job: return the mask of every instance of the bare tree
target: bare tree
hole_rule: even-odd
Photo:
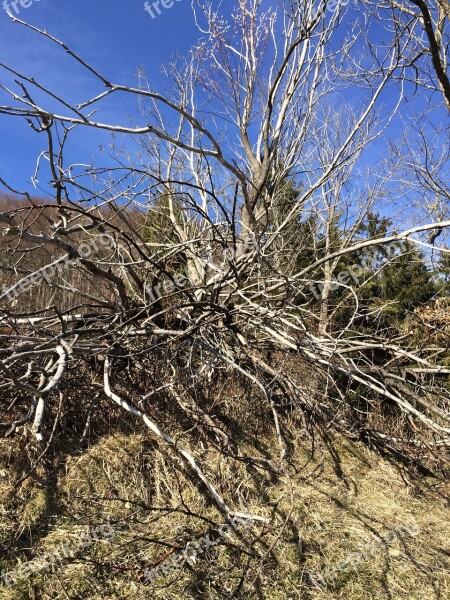
[[[326,1],[282,2],[277,9],[264,10],[260,0],[237,1],[230,17],[225,18],[209,3],[200,3],[195,12],[202,39],[184,62],[171,64],[172,93],[161,94],[142,73],[137,88],[112,82],[54,36],[12,16],[15,22],[63,48],[99,85],[98,94],[73,105],[28,75],[3,65],[18,81],[16,90],[1,86],[11,100],[0,108],[0,114],[27,119],[34,130],[46,136],[48,146],[43,156],[49,163],[58,217],[39,231],[30,229],[13,209],[0,214],[7,241],[20,240],[20,253],[46,247],[56,259],[96,282],[94,288],[57,283],[66,292],[64,308],[53,301],[25,313],[4,306],[2,323],[0,368],[16,409],[19,396],[21,414],[2,424],[10,430],[29,421],[39,439],[44,438],[46,410],[66,378],[81,362],[97,356],[96,366],[88,366],[92,388],[135,416],[197,476],[224,515],[240,514],[221,494],[210,473],[164,429],[165,414],[153,414],[152,398],[162,394],[211,441],[233,458],[268,466],[265,457],[246,455],[220,418],[211,414],[199,391],[224,373],[246,379],[263,402],[278,437],[280,469],[288,450],[282,412],[289,406],[303,425],[334,423],[338,429],[392,447],[397,441],[389,432],[369,431],[367,424],[358,429],[345,409],[347,385],[389,401],[421,427],[425,439],[399,440],[416,447],[438,448],[449,440],[448,392],[406,380],[403,370],[412,363],[439,375],[443,369],[434,350],[417,344],[402,335],[363,335],[352,326],[360,313],[357,284],[338,277],[339,261],[367,249],[404,240],[421,243],[421,235],[450,226],[450,221],[441,218],[370,239],[357,238],[358,227],[383,195],[380,191],[385,175],[359,192],[347,193],[348,180],[361,183],[364,175],[357,168],[367,147],[389,124],[404,97],[395,81],[404,78],[416,49],[409,36],[396,35],[376,48],[359,26],[339,45],[333,37],[341,25],[342,10],[328,11]],[[138,138],[142,149],[135,158],[117,152],[113,168],[67,164],[63,154],[68,137],[80,126]],[[305,265],[290,259],[284,269],[284,236],[300,227],[307,214],[321,224],[313,233],[313,246],[323,232],[326,246]],[[111,123],[95,120],[95,109],[119,93],[138,99],[143,124]],[[352,312],[344,325],[330,328],[330,282],[347,290]],[[272,364],[267,354],[273,349],[296,360],[317,374],[316,394],[284,364]],[[362,91],[358,108],[331,111],[328,107],[352,85]],[[390,112],[379,122],[375,113],[385,89],[397,94]],[[295,181],[295,200],[273,219],[289,180]],[[319,315],[311,301],[310,286],[324,279]],[[133,376],[133,387],[114,389],[125,363]],[[145,394],[141,384],[156,358],[161,367]],[[336,219],[347,226],[337,248],[332,246],[332,227]],[[17,281],[0,297],[3,301],[24,290],[24,281]],[[33,100],[36,89],[40,93],[55,110]],[[370,360],[376,351],[385,353],[382,366]],[[26,281],[43,283],[36,271]],[[50,290],[57,285],[50,276],[44,282]],[[98,364],[103,365],[103,383],[98,381]],[[38,210],[29,198],[30,211]]]
[[[414,84],[430,89],[438,89],[442,94],[446,107],[450,111],[450,81],[448,71],[450,44],[449,33],[450,5],[448,0],[387,0],[373,3],[376,8],[386,14],[386,6],[391,14],[389,21],[393,23],[397,34],[410,37],[415,47],[415,55],[407,66],[409,71],[413,73],[411,79]]]

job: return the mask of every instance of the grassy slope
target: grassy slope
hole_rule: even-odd
[[[55,549],[63,541],[74,545],[88,524],[111,520],[116,533],[113,543],[97,542],[75,554],[52,572],[35,573],[10,588],[0,587],[0,599],[59,598],[106,600],[111,598],[212,599],[228,597],[233,589],[240,598],[332,600],[336,599],[450,599],[450,516],[448,490],[432,481],[422,481],[420,489],[395,467],[361,447],[339,440],[323,443],[313,459],[306,450],[297,450],[289,475],[269,475],[260,469],[249,470],[199,446],[190,448],[208,465],[211,476],[220,473],[220,490],[237,507],[270,517],[276,527],[257,525],[222,539],[214,532],[223,519],[198,490],[196,486],[173,461],[159,452],[146,436],[117,434],[104,438],[83,453],[74,454],[50,468],[39,467],[37,475],[13,492],[12,483],[22,473],[26,460],[20,440],[0,442],[0,540],[3,551],[0,568],[9,568]],[[208,532],[222,543],[198,555],[195,563],[172,572],[152,586],[143,586],[137,579],[136,569],[165,555],[174,546],[183,546]],[[315,588],[306,573],[317,573],[368,547],[371,542],[414,517],[420,529],[416,536],[406,532],[390,545],[375,542],[373,555],[358,559],[355,568],[339,574],[332,585]],[[237,486],[237,474],[246,484]],[[12,550],[6,547],[13,537]],[[199,517],[184,514],[191,511]],[[241,578],[248,568],[244,582]]]

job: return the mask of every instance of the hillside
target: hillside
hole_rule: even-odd
[[[117,433],[104,436],[83,452],[72,449],[67,459],[42,467],[15,491],[14,485],[27,461],[19,436],[13,443],[0,443],[1,508],[0,532],[2,548],[15,541],[1,567],[14,567],[58,550],[68,539],[75,554],[61,560],[54,572],[37,571],[0,593],[1,600],[50,599],[73,598],[91,600],[128,598],[195,599],[213,600],[237,596],[250,599],[364,600],[368,599],[425,600],[450,597],[450,511],[447,485],[430,480],[413,481],[406,473],[362,447],[332,436],[317,442],[314,457],[306,450],[307,444],[299,441],[299,447],[288,468],[289,476],[241,466],[241,485],[235,487],[236,474],[221,454],[195,447],[210,472],[221,473],[221,491],[233,495],[242,508],[270,518],[270,525],[239,526],[235,534],[219,535],[220,516],[181,470],[173,470],[171,461],[157,451],[146,435]],[[140,583],[146,568],[187,548],[207,534],[218,543],[211,548],[201,545],[197,553],[187,553],[191,560],[177,568],[170,567],[167,576],[160,572],[151,588]],[[80,535],[91,525],[110,523],[107,537],[78,550]],[[313,583],[330,568],[338,566],[353,556],[352,567],[334,573],[327,571],[330,579],[325,586]],[[276,440],[265,439],[260,442],[269,446]]]

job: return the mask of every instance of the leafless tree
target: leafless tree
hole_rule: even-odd
[[[435,349],[418,344],[404,335],[363,334],[352,326],[360,313],[358,284],[338,276],[339,261],[366,250],[405,240],[422,244],[424,235],[450,225],[444,217],[367,239],[357,238],[358,227],[377,203],[384,200],[385,172],[364,188],[362,154],[389,124],[405,97],[397,81],[405,81],[417,49],[411,34],[400,35],[397,29],[386,43],[375,47],[360,22],[340,45],[334,39],[346,11],[328,11],[326,1],[280,2],[278,7],[264,11],[261,0],[240,0],[229,17],[221,16],[211,3],[201,3],[194,9],[202,40],[185,60],[170,65],[171,93],[159,93],[142,72],[136,88],[112,82],[48,32],[11,17],[19,25],[60,46],[99,83],[98,94],[73,105],[29,75],[2,64],[17,82],[17,89],[1,86],[11,99],[0,107],[0,114],[26,119],[38,134],[46,136],[47,148],[38,161],[37,174],[47,159],[56,196],[52,205],[58,216],[39,228],[28,226],[15,208],[0,214],[6,240],[19,258],[37,248],[46,248],[56,262],[75,268],[94,284],[87,289],[73,282],[45,280],[45,287],[65,290],[65,305],[49,301],[33,310],[3,306],[0,368],[15,411],[21,413],[3,423],[9,432],[29,421],[38,440],[45,440],[45,414],[65,380],[82,362],[97,356],[96,366],[89,367],[90,387],[141,420],[201,481],[221,512],[228,516],[240,513],[225,499],[199,461],[164,430],[165,415],[155,414],[152,399],[161,394],[229,456],[267,466],[267,458],[245,455],[221,418],[212,415],[199,392],[223,373],[246,379],[264,402],[279,440],[279,455],[272,458],[282,469],[288,448],[282,416],[288,406],[305,427],[332,425],[350,435],[367,436],[376,444],[392,447],[400,443],[437,450],[450,439],[448,393],[407,379],[404,370],[412,364],[437,375],[444,372]],[[346,387],[351,385],[394,405],[423,431],[424,439],[397,440],[390,432],[356,428],[346,411]],[[68,137],[78,128],[97,129],[137,139],[141,147],[136,156],[116,152],[114,167],[66,164],[64,151]],[[98,121],[94,112],[112,97],[123,94],[138,99],[142,123]],[[294,239],[298,250],[309,245],[297,232],[307,216],[314,219],[313,244],[324,234],[324,251],[313,253],[307,265],[290,258],[302,252],[290,253],[289,268],[284,268],[285,240]],[[346,290],[350,312],[346,323],[330,327],[330,284]],[[315,373],[315,392],[282,361],[277,365],[267,357],[273,349]],[[381,121],[376,111],[386,89],[396,96],[390,111]],[[345,107],[342,98],[351,85],[362,91],[358,107]],[[156,358],[162,367],[145,393],[140,384]],[[336,218],[347,227],[337,247],[331,244],[331,227]],[[115,389],[125,362],[134,380],[133,387]],[[294,199],[278,211],[288,181],[296,182]],[[24,282],[15,280],[0,298],[4,301],[21,293]],[[309,289],[323,279],[321,306],[318,311]],[[443,16],[433,30],[444,45]],[[384,353],[383,365],[370,360],[376,351]],[[38,272],[30,272],[27,279],[43,284]],[[41,210],[28,199],[31,215]],[[446,83],[435,71],[445,97]],[[33,100],[36,91],[49,102]],[[98,364],[104,369],[99,382]],[[340,110],[329,109],[339,102]]]
[[[450,7],[448,0],[384,0],[380,2],[373,2],[380,18],[380,23],[386,20],[394,25],[396,34],[409,37],[415,48],[415,54],[407,66],[408,78],[415,86],[423,86],[429,90],[436,89],[442,94],[446,107],[450,111],[450,80],[448,72],[450,49],[449,29]]]

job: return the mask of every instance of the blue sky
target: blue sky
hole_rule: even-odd
[[[161,15],[154,19],[145,11],[143,0],[58,0],[34,0],[29,8],[22,8],[18,2],[19,17],[63,40],[76,52],[116,83],[137,84],[136,69],[142,66],[155,86],[159,88],[161,67],[175,53],[185,54],[198,37],[189,0],[179,0],[169,9],[161,9]],[[78,102],[101,90],[97,82],[65,55],[64,51],[17,23],[13,23],[2,8],[3,0],[0,0],[0,61],[60,91],[62,95]],[[17,118],[0,115],[0,176],[21,190],[33,191],[30,177],[34,170],[36,158],[45,147],[45,139],[31,130],[27,123]],[[71,154],[81,161],[88,162],[98,153],[98,144],[108,142],[109,133],[89,132],[85,129],[72,143]],[[126,117],[135,111],[135,99],[132,104],[121,96],[107,106],[110,115]],[[0,82],[9,86],[13,81],[4,71],[0,71]],[[0,104],[10,104],[5,94],[0,91]]]
[[[162,90],[161,67],[175,54],[185,55],[200,35],[195,25],[190,0],[176,0],[170,9],[161,8],[161,14],[153,18],[144,10],[144,0],[64,0],[21,0],[30,7],[24,9],[18,2],[19,17],[63,40],[84,59],[115,83],[137,84],[137,68],[144,67],[153,89]],[[2,8],[4,0],[0,0],[0,61],[27,75],[32,76],[74,103],[86,100],[102,91],[98,81],[79,66],[56,45],[11,20]],[[16,189],[40,194],[48,188],[48,175],[43,173],[39,180],[39,190],[34,190],[31,181],[37,157],[46,149],[46,134],[36,134],[24,120],[0,115],[0,176]],[[109,133],[84,128],[72,135],[67,157],[70,161],[87,164],[102,155],[99,149],[100,144],[106,146],[111,137]],[[136,114],[136,98],[118,95],[102,105],[100,120],[112,123],[127,123],[128,117]],[[364,163],[369,167],[376,167],[385,150],[386,139],[378,139],[365,154]],[[381,97],[385,107],[395,104],[398,90],[391,86]],[[360,92],[352,88],[342,102],[359,103]],[[0,70],[0,82],[15,89],[11,76]],[[411,106],[402,110],[402,115],[405,120],[410,109],[420,110],[421,102],[415,99]],[[398,134],[403,126],[396,118],[390,129],[390,134]],[[9,97],[0,90],[0,104],[11,104]],[[229,0],[222,2],[222,8],[225,12],[233,3]],[[345,34],[345,27],[337,33],[336,44]]]

